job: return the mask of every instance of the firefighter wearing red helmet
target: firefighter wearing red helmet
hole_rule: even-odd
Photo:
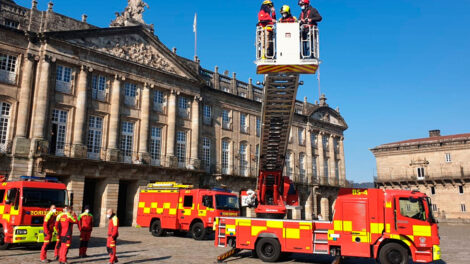
[[[297,20],[297,18],[293,16],[292,15],[290,9],[291,8],[287,5],[283,5],[280,12],[282,16],[282,18],[278,21],[281,23],[289,23],[296,22]]]
[[[301,24],[307,24],[311,26],[317,25],[317,22],[321,22],[322,18],[317,9],[313,8],[310,4],[310,0],[300,0],[298,4],[301,7],[302,11],[300,15],[300,20]]]

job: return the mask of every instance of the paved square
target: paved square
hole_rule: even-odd
[[[189,237],[183,237],[169,236],[156,238],[150,235],[146,228],[139,229],[130,227],[121,227],[117,250],[120,264],[130,263],[214,263],[215,257],[228,249],[222,248],[213,247],[213,240],[196,241]],[[442,224],[440,228],[443,256],[443,260],[438,264],[457,264],[466,263],[470,258],[470,252],[467,240],[470,235],[470,225],[454,225]],[[85,259],[77,259],[79,242],[78,233],[75,227],[75,234],[72,246],[69,252],[69,263],[107,263],[108,259],[105,246],[107,228],[96,228],[93,232],[88,253],[89,257]],[[28,248],[14,248],[6,251],[0,251],[0,264],[39,263],[39,250]],[[331,257],[317,256],[293,254],[282,263],[331,263]],[[227,263],[262,263],[259,259],[251,258],[249,252],[242,252],[242,257],[232,259]],[[344,262],[348,264],[371,264],[374,262],[363,259],[352,259]],[[52,259],[53,252],[52,250],[48,252],[48,257]]]

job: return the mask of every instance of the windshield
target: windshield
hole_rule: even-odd
[[[234,210],[238,211],[239,209],[238,197],[233,195],[216,195],[216,209],[221,210]]]
[[[426,214],[424,205],[422,199],[419,199],[411,197],[409,198],[400,198],[399,201],[400,209],[400,213],[402,216],[411,218],[423,221],[426,221]]]
[[[23,206],[28,207],[35,207],[48,208],[52,205],[55,205],[57,207],[65,207],[67,200],[66,190],[48,189],[28,188],[24,188],[23,193]]]

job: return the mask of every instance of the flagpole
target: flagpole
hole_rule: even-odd
[[[194,56],[196,60],[197,56],[197,13],[195,13],[193,28],[193,30],[195,34],[195,44],[194,53],[195,55]]]

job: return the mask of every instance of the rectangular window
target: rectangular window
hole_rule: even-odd
[[[10,119],[11,105],[7,103],[3,102],[0,102],[0,106],[1,110],[0,115],[0,153],[7,153],[9,149],[8,134],[9,136],[9,127]]]
[[[288,176],[292,181],[293,179],[293,170],[292,161],[293,163],[292,157],[292,153],[290,152],[288,153],[287,154],[285,160],[286,172],[286,176]]]
[[[137,91],[137,85],[133,83],[125,83],[125,104],[130,106],[134,106],[136,105]]]
[[[154,101],[153,99],[154,105],[154,110],[160,112],[164,112],[165,106],[166,106],[166,102],[164,94],[162,91],[156,90],[154,94]]]
[[[187,136],[186,132],[182,131],[178,131],[177,134],[177,149],[176,153],[178,160],[178,166],[181,168],[185,168],[186,166],[186,136]]]
[[[435,195],[435,187],[433,187],[435,186],[431,187],[431,195]]]
[[[193,196],[184,196],[183,207],[185,207],[192,208],[193,204]]]
[[[446,153],[445,156],[446,162],[449,163],[452,161],[451,158],[451,154],[450,153]]]
[[[57,91],[65,93],[71,93],[72,70],[72,68],[61,65],[57,65],[56,72],[56,91]]]
[[[240,113],[240,131],[243,133],[248,133],[248,115],[243,113]]]
[[[5,19],[4,24],[5,26],[10,28],[17,29],[19,28],[19,22],[13,20],[7,19]]]
[[[231,122],[230,111],[228,110],[223,110],[222,115],[222,124],[224,129],[231,129]]]
[[[124,162],[130,163],[132,162],[133,146],[134,127],[134,123],[125,121],[122,122],[121,137],[121,148],[122,154],[124,158]]]
[[[335,160],[335,178],[338,179],[339,179],[339,161],[337,160]]]
[[[206,125],[212,125],[212,109],[210,105],[204,105],[203,108],[203,123]]]
[[[178,110],[179,116],[186,118],[189,118],[189,101],[186,97],[180,96],[178,98]]]
[[[230,145],[229,141],[225,140],[223,140],[222,143],[222,174],[229,174],[229,163]]]
[[[325,150],[327,150],[329,146],[328,137],[326,136],[322,136],[322,142],[324,151]]]
[[[16,82],[16,77],[17,57],[15,56],[8,55],[6,54],[0,53],[0,82],[3,82],[9,84],[15,84]]]
[[[247,148],[247,144],[245,143],[240,143],[240,149],[239,153],[240,159],[240,175],[243,176],[248,176],[248,171]]]
[[[305,155],[304,153],[300,153],[299,158],[299,173],[301,183],[306,181],[306,177],[305,160]]]
[[[66,135],[67,118],[68,112],[63,110],[55,109],[53,110],[52,123],[52,131],[51,146],[51,150],[55,155],[62,156],[64,155]]]
[[[246,98],[247,96],[248,95],[244,92],[241,92],[240,95],[241,97]]]
[[[0,190],[0,204],[3,204],[4,202],[5,190]]]
[[[152,165],[160,166],[161,162],[161,152],[162,132],[162,128],[160,127],[152,127],[151,130],[150,151],[151,161]]]
[[[328,165],[329,161],[326,157],[324,160],[324,177],[327,178],[328,178],[329,174],[329,169]]]
[[[424,221],[426,220],[426,213],[423,202],[421,199],[406,198],[399,198],[399,202],[400,214],[402,216],[419,220]]]
[[[304,137],[305,129],[303,128],[298,128],[298,137],[299,145],[305,145],[305,135]]]
[[[105,76],[97,75],[93,75],[92,80],[92,98],[96,100],[102,101],[106,101],[106,93],[107,79]]]
[[[464,194],[464,186],[460,185],[459,188],[459,194]]]
[[[260,117],[256,117],[256,136],[259,137],[260,137],[261,133],[261,119]]]
[[[103,119],[102,117],[94,116],[90,116],[89,119],[89,127],[87,141],[87,145],[88,157],[92,159],[99,159],[100,157],[101,149],[102,135]]]
[[[311,146],[312,148],[316,148],[317,146],[317,135],[316,133],[312,133],[310,134],[311,140]]]
[[[465,204],[461,204],[461,212],[466,212],[466,205]]]
[[[312,158],[312,170],[313,176],[316,180],[318,176],[317,167],[317,158],[318,157],[314,156]]]
[[[436,204],[432,204],[432,210],[434,211],[438,211],[437,205]]]
[[[422,168],[417,168],[417,176],[418,180],[424,180],[425,176],[425,173],[424,168],[420,167]]]
[[[205,137],[203,138],[202,155],[202,159],[203,165],[206,171],[209,172],[210,172],[211,153],[211,142],[209,138]]]

